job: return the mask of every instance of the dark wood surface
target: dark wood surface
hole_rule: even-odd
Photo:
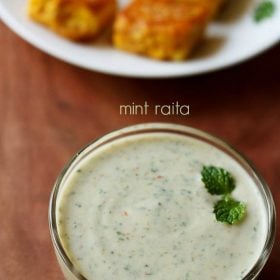
[[[37,50],[19,38],[0,23],[0,207],[0,250],[1,254],[0,279],[10,280],[33,279],[63,280],[55,259],[49,235],[47,215],[50,193],[55,179],[64,165],[77,150],[93,139],[117,128],[141,122],[156,121],[176,122],[196,127],[215,134],[225,139],[246,155],[253,161],[270,186],[277,206],[280,202],[280,86],[279,78],[280,45],[255,59],[233,68],[202,76],[167,80],[147,80],[120,78],[87,71],[65,64]],[[145,100],[153,104],[168,104],[175,101],[191,105],[191,113],[190,117],[140,116],[120,116],[119,105],[133,102],[142,104]],[[262,274],[260,279],[280,279],[280,231],[278,230],[274,250]]]

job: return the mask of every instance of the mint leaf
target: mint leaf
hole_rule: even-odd
[[[259,4],[255,10],[254,17],[254,18],[256,22],[260,22],[268,18],[272,17],[276,9],[276,6],[274,2],[270,0],[265,0]]]
[[[215,204],[214,208],[214,212],[216,216],[216,220],[231,225],[235,224],[239,222],[245,217],[246,213],[246,205],[243,203],[233,199],[233,198],[226,196],[221,200],[220,200]]]
[[[235,188],[235,181],[232,175],[227,171],[225,169],[213,166],[204,166],[201,172],[202,178],[206,188],[210,194],[215,195],[223,195],[223,198],[217,202],[214,206],[214,211],[217,221],[225,223],[231,225],[235,224],[239,222],[245,217],[246,213],[246,205],[243,203],[232,198],[231,193]]]
[[[227,171],[222,168],[220,168],[212,166],[204,166],[201,172],[202,178],[203,183],[204,183],[206,188],[210,194],[215,195],[223,195],[231,193],[234,190],[235,186],[235,181],[231,174]]]

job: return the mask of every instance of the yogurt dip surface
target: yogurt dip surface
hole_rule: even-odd
[[[233,280],[242,279],[253,266],[261,255],[266,239],[267,225],[264,202],[255,183],[242,167],[232,158],[225,153],[211,145],[191,137],[159,132],[128,136],[104,145],[92,152],[77,165],[66,180],[58,196],[56,216],[58,223],[58,232],[64,250],[76,269],[88,280],[129,280],[140,279],[163,280]],[[204,165],[212,165],[225,168],[234,176],[237,186],[233,193],[233,197],[247,204],[247,216],[240,224],[231,226],[217,222],[213,213],[213,206],[219,198],[208,193],[201,180],[201,170]]]

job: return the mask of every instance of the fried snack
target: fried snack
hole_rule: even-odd
[[[226,0],[178,0],[176,1],[180,1],[193,2],[194,4],[201,5],[205,5],[209,11],[209,19],[213,19],[217,14],[220,10],[225,1]]]
[[[204,4],[200,5],[191,1],[181,0],[177,1],[171,0],[133,0],[117,17],[113,29],[113,42],[116,47],[122,50],[136,53],[148,56],[156,59],[167,60],[183,60],[189,56],[193,48],[201,38],[209,18],[209,11]]]
[[[204,0],[205,1],[210,5],[210,8],[212,8],[212,18],[214,18],[218,13],[221,9],[223,5],[224,5],[226,0],[214,0],[210,1]]]
[[[28,12],[30,17],[34,20],[49,27],[50,28],[61,35],[69,39],[77,41],[87,41],[95,38],[107,27],[112,23],[116,13],[116,0],[29,0]]]

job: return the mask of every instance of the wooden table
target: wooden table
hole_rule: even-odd
[[[280,202],[280,85],[279,79],[280,45],[251,61],[236,67],[212,74],[196,77],[167,80],[147,80],[120,78],[91,72],[76,68],[48,56],[23,41],[0,23],[0,155],[0,218],[1,222],[0,239],[1,264],[0,278],[6,280],[53,279],[58,280],[63,279],[55,259],[49,235],[47,215],[49,198],[54,181],[64,165],[77,150],[93,139],[117,128],[141,122],[155,121],[174,122],[197,127],[215,134],[227,140],[251,159],[255,164],[270,186],[278,206]],[[151,105],[169,104],[177,101],[182,104],[191,104],[191,114],[187,117],[146,115],[148,116],[120,116],[119,105],[133,103],[142,104],[145,100]],[[280,229],[277,234],[277,240],[271,257],[262,274],[261,279],[280,279]]]

